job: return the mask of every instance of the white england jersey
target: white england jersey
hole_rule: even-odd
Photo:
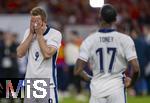
[[[41,51],[39,45],[38,41],[35,37],[35,40],[34,38],[28,50],[28,60],[26,72],[26,76],[24,77],[29,78],[50,78],[50,84],[53,86],[51,87],[56,86],[56,61],[58,50],[61,45],[61,42],[62,36],[60,32],[54,29],[47,26],[47,28],[44,34],[43,33],[44,37],[44,38],[48,46],[52,46],[56,48],[57,50],[57,52],[51,57],[53,58],[45,59],[44,59]],[[29,30],[30,29],[26,30],[26,32],[24,36],[24,38],[22,42],[28,37],[29,33]]]
[[[93,74],[93,78],[92,78],[90,86],[91,90],[91,94],[96,97],[104,97],[109,95],[113,92],[117,91],[119,88],[123,88],[124,87],[123,80],[123,74],[125,71],[127,67],[128,61],[137,58],[137,57],[133,40],[128,36],[124,34],[118,32],[111,29],[106,29],[102,30],[98,30],[100,31],[92,34],[84,40],[80,48],[79,60],[80,59],[86,61],[86,62],[89,61],[91,65],[91,67]]]

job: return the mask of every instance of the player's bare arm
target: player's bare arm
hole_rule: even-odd
[[[26,53],[32,41],[34,32],[34,22],[35,22],[34,18],[31,17],[30,26],[30,31],[28,36],[23,43],[20,44],[17,49],[17,55],[20,59],[21,58],[26,55]]]
[[[87,62],[84,61],[80,59],[78,59],[76,63],[74,71],[74,75],[79,75],[86,81],[90,81],[91,79],[91,78],[88,74],[83,71],[83,69],[87,63]]]
[[[129,61],[129,63],[131,66],[133,73],[131,77],[131,79],[128,77],[125,78],[125,85],[126,87],[130,87],[134,85],[138,78],[140,74],[140,69],[139,64],[137,59],[132,59],[134,60]]]
[[[37,35],[37,39],[42,53],[44,58],[46,59],[50,58],[54,55],[57,50],[57,49],[51,46],[49,46],[47,45],[45,40],[43,34],[46,29],[46,23],[44,22],[43,21],[41,25],[40,23],[38,24],[37,25],[37,29],[36,27],[35,31]]]
[[[45,59],[51,58],[55,53],[56,52],[56,48],[55,48],[51,46],[49,46],[47,45],[45,40],[44,39],[43,35],[38,34],[37,37],[39,44],[40,47],[43,55]]]

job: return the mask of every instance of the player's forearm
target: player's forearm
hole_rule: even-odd
[[[76,68],[74,71],[74,75],[77,76],[78,75],[82,77],[85,81],[89,82],[91,79],[91,78],[86,72],[82,71],[77,71],[80,69],[77,70]]]
[[[84,61],[80,59],[78,59],[75,66],[74,71],[74,75],[79,75],[86,81],[90,81],[91,79],[91,78],[87,73],[83,71],[83,69],[85,66],[87,62]]]
[[[74,70],[74,75],[80,75],[81,71],[82,72],[85,65],[85,62],[79,59],[76,61],[76,64]]]
[[[87,72],[82,71],[80,74],[80,76],[86,81],[88,82],[93,78],[86,73]]]
[[[43,36],[44,35],[38,35],[37,37],[40,48],[43,55],[45,59],[50,58],[52,55],[50,51],[51,51],[49,47],[47,45]]]
[[[17,51],[17,57],[21,58],[26,55],[26,53],[32,41],[33,36],[30,34],[29,35],[23,43],[18,46]]]
[[[81,74],[79,73],[83,70],[76,67],[78,66],[75,66],[74,70],[74,74],[75,76]]]
[[[136,81],[137,81],[138,78],[140,73],[138,72],[134,72],[132,76],[131,85],[129,86],[134,86]]]
[[[78,75],[82,77],[85,81],[89,82],[91,79],[91,78],[86,72],[82,71],[82,69],[77,68],[79,69],[75,68],[74,71],[74,75],[77,76]]]
[[[135,69],[134,70],[132,76],[131,85],[129,86],[134,86],[135,84],[135,83],[139,77],[140,75],[140,70],[139,65],[135,65],[137,66],[132,66],[133,68],[137,68]]]
[[[131,77],[132,78],[131,83],[130,87],[131,86],[133,86],[137,80],[140,75],[140,68],[137,60],[133,60],[131,61],[130,62],[131,66],[133,70],[133,73]]]

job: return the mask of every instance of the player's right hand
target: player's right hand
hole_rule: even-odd
[[[131,86],[131,78],[130,77],[126,77],[124,78],[125,84],[126,89],[127,88]]]
[[[30,24],[30,34],[34,34],[34,28],[35,20],[32,18],[31,17]]]

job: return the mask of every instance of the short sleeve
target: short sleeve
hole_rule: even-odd
[[[51,35],[51,37],[47,39],[47,45],[50,46],[54,47],[54,48],[58,49],[61,45],[62,36],[60,32],[55,30],[55,32],[51,32],[53,33],[49,35]]]
[[[127,60],[129,61],[134,59],[138,57],[137,56],[135,46],[133,41],[129,36],[128,39],[125,39],[127,40],[123,43],[124,47],[124,52]]]
[[[87,41],[86,40],[84,41],[83,42],[80,47],[79,58],[80,59],[86,62],[88,61],[89,57],[89,53]]]
[[[24,37],[23,35],[23,40],[20,42],[23,43],[25,41],[29,34],[29,30],[28,28],[25,32]]]

